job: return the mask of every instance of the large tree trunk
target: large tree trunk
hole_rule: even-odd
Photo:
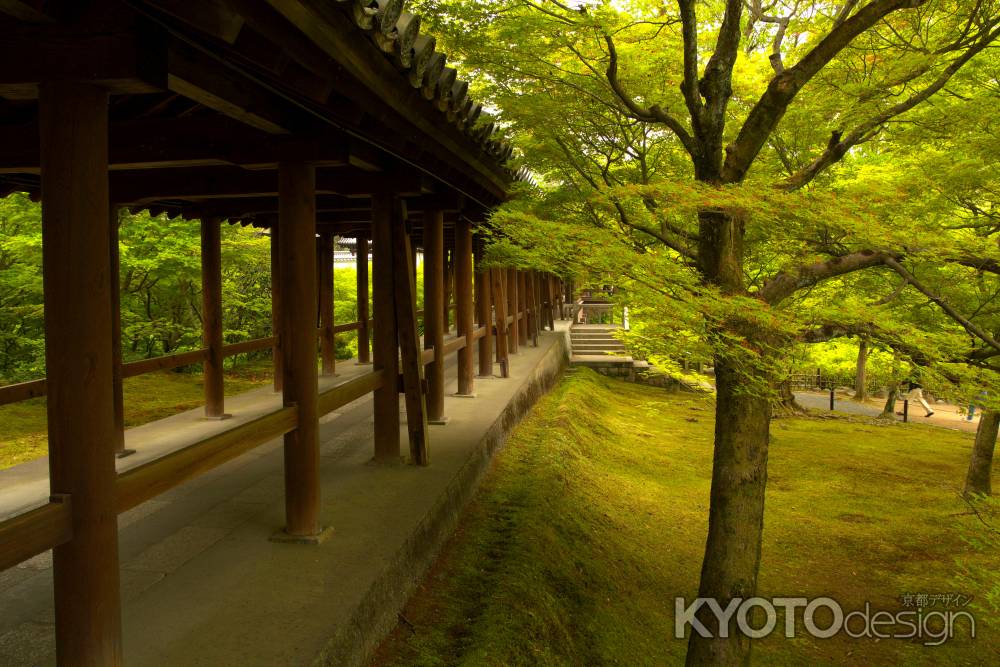
[[[861,338],[859,342],[856,368],[855,391],[854,399],[858,401],[865,401],[867,398],[867,386],[866,369],[868,354],[868,345],[865,339]]]
[[[757,395],[747,392],[747,368],[733,368],[729,362],[716,359],[717,406],[708,536],[701,573],[699,597],[716,599],[723,609],[735,597],[747,599],[755,596],[761,551],[769,437],[770,399],[766,394]],[[749,663],[750,639],[739,633],[732,616],[727,639],[720,637],[717,618],[703,605],[696,616],[713,637],[705,638],[692,629],[686,659],[686,665],[744,665]]]
[[[977,494],[991,495],[991,482],[992,460],[1000,426],[1000,411],[986,410],[982,412],[970,461],[965,484],[964,493],[967,498]]]
[[[744,345],[717,355],[715,361],[717,395],[716,402],[715,437],[708,534],[699,587],[699,597],[715,598],[724,609],[735,596],[744,599],[755,597],[762,536],[771,407],[771,382],[764,369],[768,366],[760,356],[773,354],[771,335],[749,322],[730,321],[725,332],[744,338]],[[699,265],[704,278],[727,294],[743,296],[746,292],[743,277],[743,220],[713,210],[699,214]],[[750,660],[750,639],[740,634],[732,622],[727,638],[719,637],[718,620],[706,605],[698,609],[697,617],[712,636],[706,638],[692,628],[686,659],[687,665],[745,665]]]

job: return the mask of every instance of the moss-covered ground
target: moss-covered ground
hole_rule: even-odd
[[[682,665],[686,642],[674,638],[674,597],[695,597],[707,526],[714,414],[711,399],[618,382],[582,370],[568,377],[533,409],[499,455],[457,531],[375,658],[378,665]],[[972,665],[1000,664],[998,541],[958,495],[973,439],[970,434],[917,425],[884,424],[861,418],[824,418],[818,416],[775,419],[773,423],[763,553],[759,584],[760,596],[833,597],[846,608],[902,609],[904,595],[961,593],[975,598],[967,608],[977,616],[977,638],[971,642],[963,625],[956,639],[931,649],[914,640],[784,637],[778,632],[754,644],[753,663],[764,665],[839,665],[843,664]]]
[[[125,379],[123,383],[126,429],[198,407],[204,403],[202,374],[198,372],[162,371]],[[47,454],[47,426],[45,397],[0,407],[0,470]],[[269,360],[242,363],[226,371],[225,391],[227,395],[235,395],[263,385],[271,381],[271,369]]]

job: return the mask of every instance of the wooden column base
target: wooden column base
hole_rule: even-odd
[[[319,545],[329,540],[334,534],[334,528],[332,526],[323,528],[315,535],[293,535],[286,532],[283,528],[278,530],[270,536],[269,541],[277,543],[290,544]]]

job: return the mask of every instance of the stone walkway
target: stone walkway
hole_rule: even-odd
[[[284,522],[281,440],[274,441],[119,516],[125,658],[128,665],[262,665],[355,664],[396,623],[396,614],[447,535],[496,446],[567,362],[565,323],[558,332],[539,335],[539,347],[524,346],[511,359],[511,378],[477,379],[476,398],[454,398],[454,371],[447,372],[446,426],[431,426],[430,467],[371,465],[372,407],[369,395],[321,419],[323,516],[336,533],[322,546],[279,544],[267,540]],[[54,665],[51,551],[0,574],[0,666]],[[140,452],[119,462],[123,469],[171,451],[210,430],[239,422],[204,422],[196,410],[129,431],[128,444]],[[0,478],[0,513],[44,499],[44,480],[34,479],[43,464]],[[246,419],[279,399],[265,388],[227,401],[235,420]],[[336,383],[363,369],[342,362]]]

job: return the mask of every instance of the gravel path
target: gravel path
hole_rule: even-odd
[[[932,404],[934,415],[929,418],[924,416],[924,411],[920,405],[911,403],[909,407],[909,422],[914,423],[923,423],[951,429],[975,432],[979,421],[978,412],[973,421],[968,421],[965,414],[959,412],[959,407],[948,404]],[[879,416],[884,404],[884,399],[870,399],[864,402],[857,402],[849,397],[838,394],[835,399],[835,411],[850,414],[870,416]],[[804,408],[829,411],[829,394],[816,392],[795,392],[796,399]],[[901,414],[903,407],[902,400],[896,403],[896,411]],[[902,420],[902,416],[897,414],[897,420]]]

